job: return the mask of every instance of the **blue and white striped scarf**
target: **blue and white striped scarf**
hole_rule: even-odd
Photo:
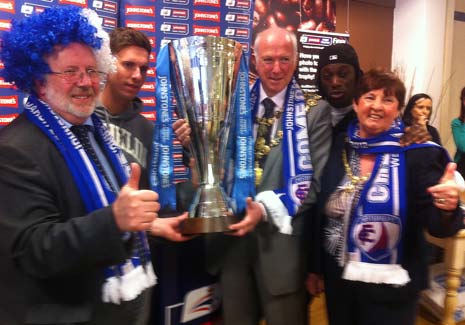
[[[394,285],[404,285],[410,281],[409,273],[400,265],[403,254],[403,232],[405,232],[407,213],[406,172],[405,150],[422,147],[439,146],[431,142],[401,147],[399,141],[403,133],[404,128],[400,119],[396,119],[389,130],[375,137],[363,139],[359,137],[359,126],[358,121],[353,121],[349,126],[348,134],[350,147],[358,154],[377,154],[372,174],[360,193],[360,198],[350,210],[352,213],[346,221],[347,259],[344,269],[343,279],[373,283],[382,283]]]
[[[273,191],[279,198],[287,210],[289,216],[293,217],[301,205],[309,190],[312,177],[313,171],[308,140],[307,122],[304,96],[295,79],[292,79],[286,91],[286,98],[283,109],[282,122],[283,137],[282,141],[283,161],[283,178],[285,182],[284,187]],[[258,79],[253,86],[250,93],[251,105],[253,108],[253,116],[257,115],[260,85],[260,80]]]
[[[399,142],[403,132],[402,124],[397,120],[389,130],[375,137],[369,138],[360,138],[358,121],[352,122],[349,126],[348,134],[350,147],[358,154],[377,154],[372,174],[361,190],[360,198],[354,207],[350,209],[352,213],[347,221],[347,261],[344,268],[343,279],[374,283],[384,283],[398,285],[404,285],[411,280],[408,273],[400,264],[403,252],[402,235],[405,228],[406,220],[405,169],[405,157]]]
[[[89,158],[80,142],[55,112],[45,103],[31,94],[25,106],[25,111],[27,118],[40,128],[45,135],[53,142],[65,160],[79,190],[88,213],[107,206],[115,200],[116,194],[109,189],[101,174]],[[106,280],[102,289],[102,301],[118,304],[122,301],[129,301],[134,299],[144,290],[156,284],[156,279],[151,262],[149,249],[145,233],[141,232],[130,233],[135,239],[133,255],[123,264],[107,267],[103,270]],[[121,151],[115,144],[110,134],[96,115],[92,113],[91,118],[94,125],[96,138],[102,145],[104,151],[120,184],[125,184],[128,178],[129,166]]]

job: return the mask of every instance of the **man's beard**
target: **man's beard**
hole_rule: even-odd
[[[96,95],[94,98],[89,104],[81,105],[77,105],[72,102],[69,96],[61,92],[57,91],[52,87],[47,87],[45,91],[45,100],[50,107],[54,110],[58,112],[62,112],[67,113],[79,118],[87,118],[94,112],[96,104]],[[93,90],[90,90],[85,93],[92,93],[93,95]]]

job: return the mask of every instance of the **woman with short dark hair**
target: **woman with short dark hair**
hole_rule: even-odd
[[[399,116],[405,97],[405,86],[395,74],[381,70],[370,70],[362,76],[355,90],[353,106],[358,118],[349,125],[347,134],[333,139],[333,145],[340,153],[329,157],[323,176],[320,211],[323,218],[322,240],[324,248],[323,269],[329,325],[361,325],[382,324],[413,325],[416,317],[419,292],[428,286],[428,271],[425,230],[438,237],[452,236],[462,225],[462,216],[458,204],[458,189],[453,184],[445,193],[434,192],[431,187],[439,182],[450,159],[442,147],[432,143],[416,144],[402,148],[399,141],[403,133],[403,124]]]

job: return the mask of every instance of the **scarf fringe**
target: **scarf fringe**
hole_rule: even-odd
[[[147,277],[147,288],[151,287],[157,284],[158,282],[157,277],[154,271],[153,266],[151,262],[148,262],[145,266],[145,273]]]
[[[105,282],[102,287],[102,301],[106,303],[120,304],[121,301],[120,296],[120,291],[119,278],[115,276],[111,277],[106,278]]]
[[[120,277],[121,295],[121,299],[124,301],[130,301],[136,298],[145,288],[144,281],[146,278],[145,273],[143,267],[139,265],[133,269],[129,272],[124,274]]]
[[[376,264],[354,261],[349,261],[345,266],[342,277],[347,280],[379,284],[383,283],[398,286],[403,286],[411,280],[407,271],[399,264]]]
[[[144,267],[140,265],[133,268],[128,273],[125,269],[125,274],[118,276],[114,276],[107,278],[103,286],[102,297],[103,302],[110,303],[119,304],[123,301],[131,301],[141,294],[144,290],[157,284],[157,277],[150,261]]]

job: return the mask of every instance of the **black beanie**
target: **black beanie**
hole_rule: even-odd
[[[329,64],[338,63],[343,63],[351,65],[354,67],[356,73],[360,72],[360,69],[358,57],[354,49],[351,45],[342,43],[329,46],[322,49],[319,55],[319,60],[318,69],[321,70],[325,66]]]

